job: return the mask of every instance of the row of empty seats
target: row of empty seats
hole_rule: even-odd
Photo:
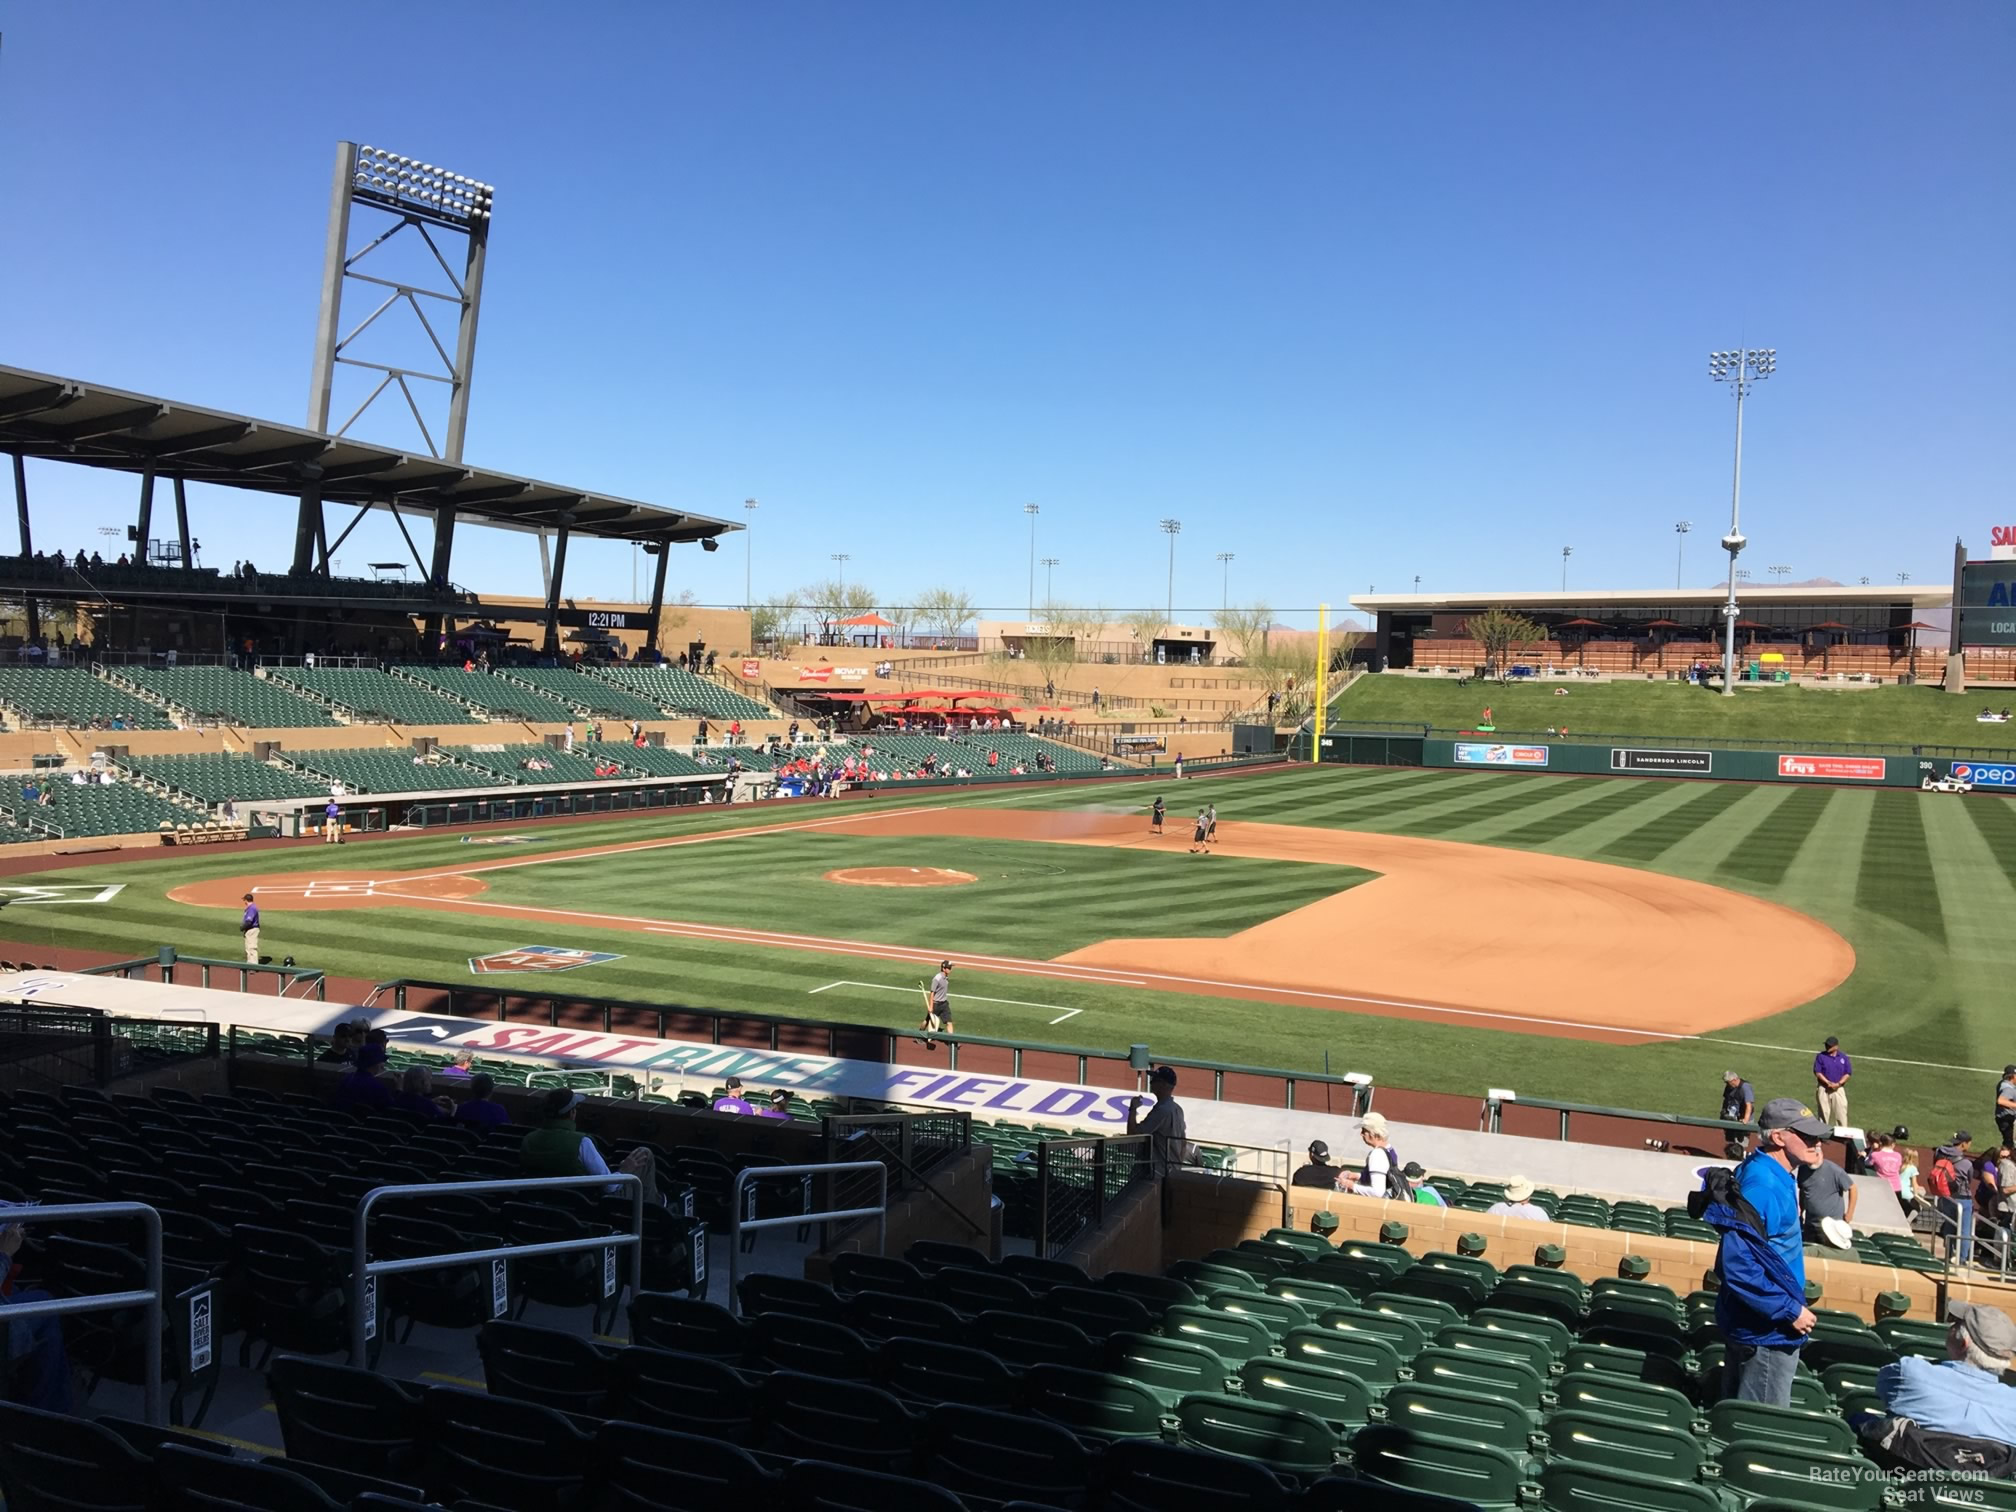
[[[353,793],[384,794],[490,788],[513,785],[508,777],[449,761],[417,761],[410,750],[353,748],[339,749],[285,751],[280,758],[291,768],[341,782]]]
[[[137,730],[172,729],[172,723],[161,709],[83,668],[0,666],[0,705],[15,724],[85,726],[118,720],[124,727]]]
[[[569,705],[507,677],[458,667],[407,665],[398,668],[398,675],[423,684],[464,705],[517,718],[542,722],[565,722],[574,716]]]
[[[675,666],[644,666],[600,667],[595,675],[618,686],[626,688],[659,706],[712,719],[741,720],[777,718],[777,711],[707,678]]]
[[[157,785],[166,795],[209,806],[229,801],[250,801],[310,798],[327,792],[328,782],[306,777],[279,765],[236,752],[142,756],[128,754],[117,763],[144,783]]]
[[[0,808],[15,827],[32,832],[40,823],[56,827],[64,838],[146,833],[206,822],[210,817],[205,811],[153,794],[124,781],[105,785],[77,785],[53,771],[37,783],[38,790],[48,796],[47,804],[26,800],[18,783],[10,783],[0,798]]]
[[[278,681],[225,667],[128,668],[117,669],[112,675],[137,687],[200,723],[269,728],[309,728],[334,726],[337,722],[326,708]]]
[[[270,676],[346,712],[359,721],[404,724],[464,724],[477,722],[466,706],[402,677],[396,677],[376,668],[348,667],[288,667],[273,668]]]
[[[660,705],[618,684],[571,668],[513,666],[499,675],[555,698],[567,705],[594,715],[643,720],[663,718],[664,710]]]

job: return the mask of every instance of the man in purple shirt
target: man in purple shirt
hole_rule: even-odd
[[[1816,1079],[1818,1112],[1822,1120],[1835,1129],[1850,1125],[1846,1087],[1852,1073],[1852,1064],[1848,1055],[1840,1050],[1838,1037],[1829,1035],[1825,1040],[1823,1050],[1815,1057],[1813,1069]]]

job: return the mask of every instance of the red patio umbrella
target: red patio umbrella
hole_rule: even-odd
[[[843,620],[839,622],[842,627],[875,628],[896,628],[894,623],[873,612]]]

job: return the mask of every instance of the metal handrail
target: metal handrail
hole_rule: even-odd
[[[272,977],[275,982],[275,996],[286,996],[295,982],[306,981],[313,986],[317,1000],[326,1001],[326,975],[321,969],[260,964],[222,958],[211,958],[181,954],[174,946],[162,946],[155,955],[82,968],[76,974],[115,976],[127,979],[155,970],[159,982],[173,985],[176,967],[185,965],[199,968],[200,986],[210,988],[212,968],[237,973],[239,992],[251,992],[250,981],[256,977]]]
[[[164,1325],[164,1276],[162,1226],[159,1212],[150,1205],[133,1202],[103,1202],[52,1206],[21,1206],[6,1208],[3,1221],[9,1225],[128,1216],[142,1217],[146,1233],[145,1257],[147,1289],[13,1304],[0,1307],[0,1323],[41,1316],[55,1316],[145,1306],[146,1317],[142,1379],[144,1421],[157,1425],[162,1422],[162,1333]]]
[[[376,1333],[376,1276],[445,1269],[514,1256],[534,1256],[635,1247],[639,1261],[633,1268],[633,1289],[642,1272],[643,1215],[643,1180],[633,1172],[614,1172],[604,1175],[382,1186],[371,1189],[361,1198],[353,1221],[352,1268],[349,1280],[349,1363],[356,1366],[366,1361],[369,1339]],[[444,1254],[373,1261],[368,1258],[368,1216],[381,1199],[421,1195],[435,1197],[498,1192],[529,1192],[554,1188],[607,1187],[617,1182],[631,1189],[631,1233],[511,1245]]]
[[[1571,1115],[1578,1113],[1596,1116],[1606,1116],[1692,1128],[1716,1129],[1735,1134],[1751,1135],[1760,1131],[1757,1123],[1681,1114],[1567,1102],[1518,1096],[1502,1089],[1491,1089],[1483,1100],[1484,1132],[1502,1133],[1502,1108],[1507,1104],[1560,1113],[1559,1140],[1568,1141]]]
[[[881,1160],[748,1168],[738,1172],[729,1205],[729,1309],[740,1317],[739,1286],[741,1275],[741,1239],[743,1232],[777,1227],[800,1226],[816,1221],[847,1220],[871,1217],[878,1219],[877,1255],[886,1253],[887,1235],[888,1168]],[[869,1171],[877,1173],[879,1194],[876,1206],[813,1212],[769,1218],[743,1218],[743,1197],[753,1180],[783,1177],[803,1177]]]

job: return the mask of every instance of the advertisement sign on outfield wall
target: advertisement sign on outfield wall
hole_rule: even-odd
[[[1955,761],[1950,766],[1950,775],[1967,782],[1978,788],[2016,789],[2016,766]]]
[[[1546,767],[1548,763],[1548,747],[1481,743],[1459,743],[1454,746],[1454,759],[1457,764],[1495,766]]]
[[[1781,778],[1833,781],[1884,781],[1887,773],[1886,758],[1802,755],[1785,754],[1777,757],[1777,771]]]
[[[1610,752],[1610,766],[1613,771],[1650,774],[1675,773],[1706,775],[1712,771],[1714,753],[1704,750],[1687,750],[1612,748]]]

